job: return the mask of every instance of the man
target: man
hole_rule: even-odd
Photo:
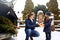
[[[46,35],[46,40],[51,40],[51,25],[52,19],[48,18],[52,15],[51,14],[50,12],[46,12],[45,14],[44,25],[44,31]]]
[[[33,29],[36,29],[34,28],[38,26],[37,24],[36,26],[36,21],[34,20],[34,16],[31,11],[31,14],[28,15],[28,17],[25,22],[26,26],[25,28],[26,38],[25,40],[29,40],[29,36],[30,38],[33,37],[38,37],[39,35],[39,33]],[[33,40],[33,39],[32,38],[32,40]]]

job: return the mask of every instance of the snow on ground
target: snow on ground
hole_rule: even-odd
[[[12,37],[12,39],[10,40],[25,40],[25,35],[26,37],[24,29],[26,28],[21,28],[17,30],[19,31],[18,32],[17,37]],[[39,27],[34,30],[37,30],[40,34],[40,36],[38,37],[33,37],[34,40],[45,40],[45,33],[43,32],[43,28],[41,27]],[[52,34],[52,36],[51,40],[60,40],[60,32],[56,31],[55,31],[53,32],[52,32],[51,36]]]

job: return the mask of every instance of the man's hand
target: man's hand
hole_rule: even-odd
[[[40,24],[36,24],[37,27],[40,27]]]

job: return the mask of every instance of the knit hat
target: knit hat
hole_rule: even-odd
[[[45,14],[51,16],[51,13],[50,12],[46,12]]]

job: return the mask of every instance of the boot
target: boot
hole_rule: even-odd
[[[30,37],[31,40],[34,40],[32,39],[34,38]]]

